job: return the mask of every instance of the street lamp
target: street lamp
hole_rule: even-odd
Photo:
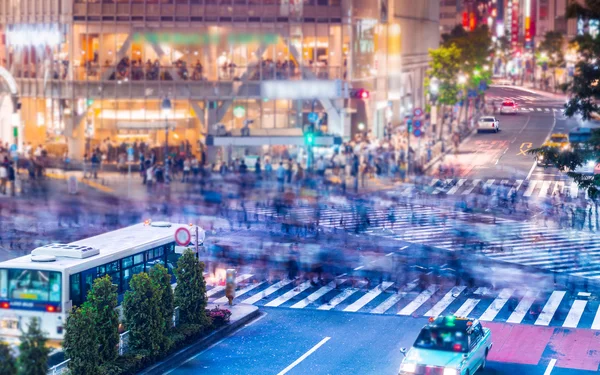
[[[165,162],[164,171],[165,183],[168,184],[169,182],[169,169],[168,158],[169,150],[168,143],[169,129],[169,125],[168,118],[170,114],[172,109],[172,105],[170,99],[167,97],[165,97],[162,102],[161,109],[163,118],[165,119]]]
[[[437,95],[439,92],[439,81],[436,77],[432,77],[430,81],[430,94],[433,96],[437,96]]]
[[[467,81],[467,76],[464,74],[460,74],[458,77],[458,83],[462,85],[464,85]]]

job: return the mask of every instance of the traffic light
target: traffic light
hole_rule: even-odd
[[[88,107],[93,105],[94,101],[94,99],[88,98],[87,101],[87,105]]]
[[[314,138],[315,138],[313,133],[311,132],[305,134],[305,141],[306,145],[311,145],[311,147],[314,143]]]
[[[351,90],[351,97],[354,98],[364,100],[369,99],[370,95],[370,93],[368,90],[364,89],[360,88],[362,89],[355,89]]]

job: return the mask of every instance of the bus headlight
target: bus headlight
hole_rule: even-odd
[[[457,369],[453,368],[444,368],[443,375],[458,375],[458,373]]]
[[[416,364],[414,363],[403,363],[401,366],[401,371],[407,373],[415,373],[416,371]]]

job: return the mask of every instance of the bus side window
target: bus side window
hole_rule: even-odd
[[[76,306],[80,305],[82,301],[81,294],[81,276],[79,273],[70,276],[70,299],[71,299],[74,306]]]

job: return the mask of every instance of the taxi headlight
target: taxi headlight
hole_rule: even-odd
[[[457,369],[453,368],[444,368],[443,375],[458,375],[458,373]]]
[[[401,371],[409,373],[415,373],[416,371],[416,364],[414,363],[403,363],[401,366]]]
[[[540,161],[543,161],[544,157],[541,155],[539,155],[538,158]]]

